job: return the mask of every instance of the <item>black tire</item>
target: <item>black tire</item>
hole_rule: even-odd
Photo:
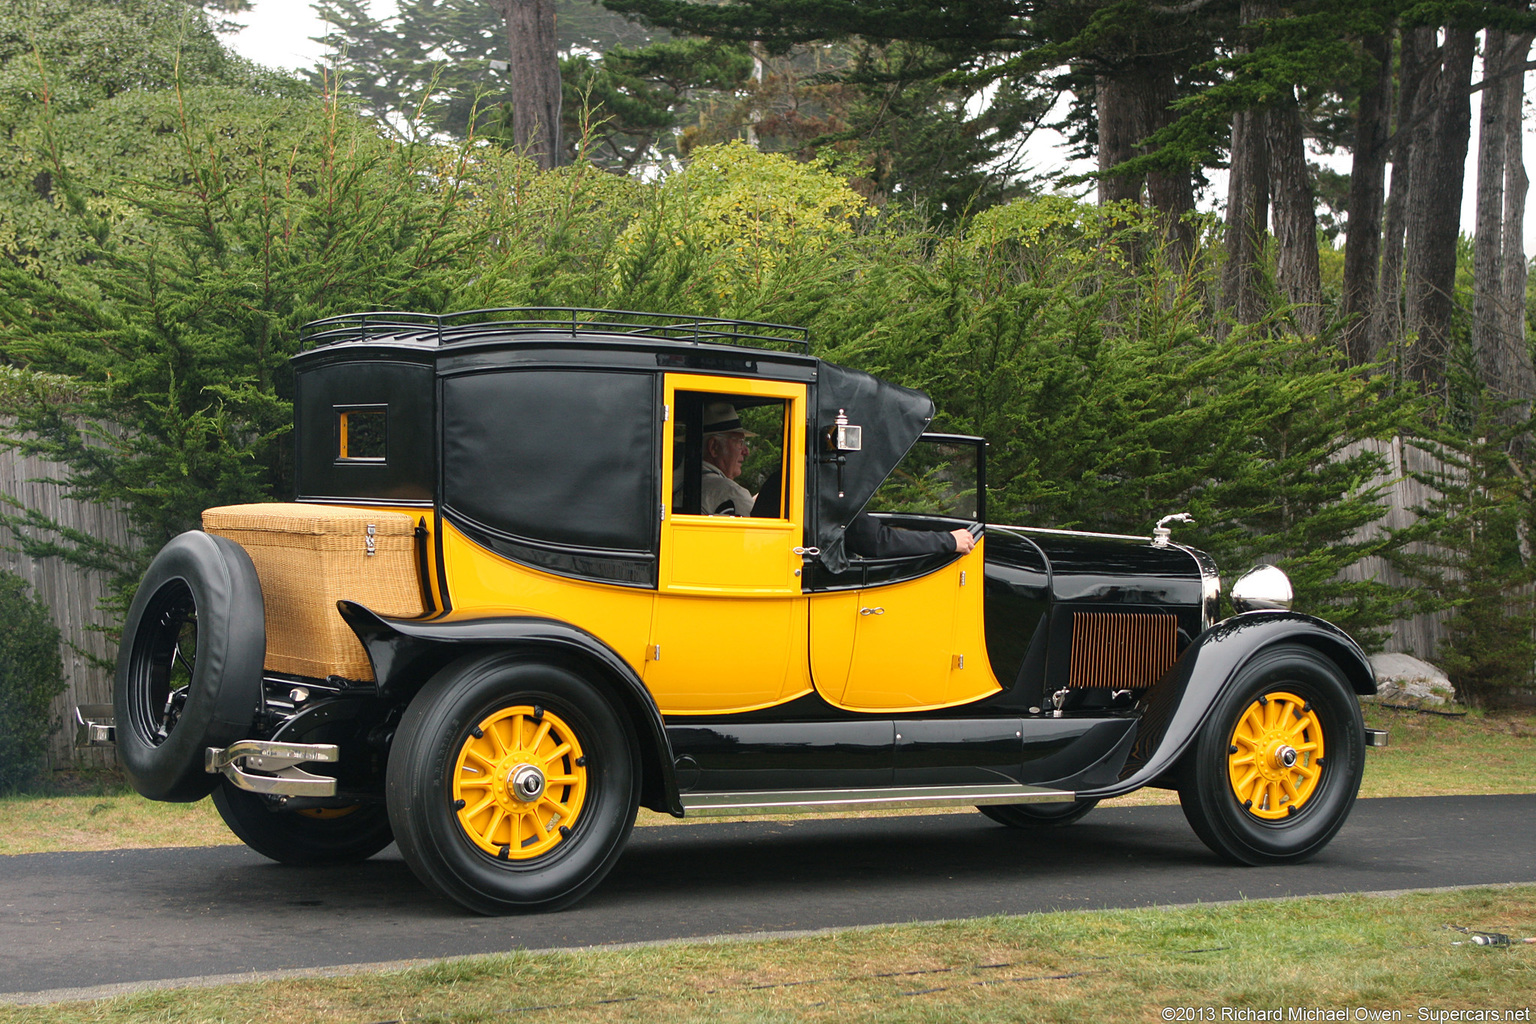
[[[1067,802],[980,806],[978,810],[991,819],[1008,827],[1024,829],[1065,826],[1082,818],[1098,804],[1098,799],[1085,798]]]
[[[132,786],[146,798],[168,801],[196,801],[211,792],[219,777],[204,772],[205,748],[223,747],[247,736],[260,699],[265,643],[264,607],[258,577],[247,553],[234,541],[192,530],[173,539],[153,559],[129,609],[120,649],[114,691],[117,758]]]
[[[1341,828],[1353,806],[1363,773],[1365,736],[1358,700],[1338,666],[1313,648],[1283,644],[1258,653],[1217,701],[1181,766],[1179,796],[1187,820],[1205,844],[1226,860],[1245,865],[1296,863],[1316,855]],[[1295,764],[1286,766],[1287,750]]]
[[[638,750],[625,721],[599,689],[571,670],[508,651],[467,657],[443,669],[416,695],[400,723],[389,755],[386,790],[389,816],[400,850],[413,871],[433,890],[483,914],[559,909],[576,901],[598,884],[617,861],[633,826],[639,798]],[[531,765],[538,771],[539,797],[520,800],[510,785],[514,775]],[[580,756],[557,753],[564,743]]]
[[[381,804],[356,804],[345,807],[290,811],[278,809],[268,798],[240,789],[225,779],[213,790],[213,803],[228,827],[251,849],[279,863],[302,866],[350,863],[365,860],[393,841],[386,808]]]

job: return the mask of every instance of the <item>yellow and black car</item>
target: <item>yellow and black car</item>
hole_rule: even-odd
[[[639,806],[682,816],[971,805],[1007,827],[1067,824],[1106,799],[1149,785],[1176,788],[1193,829],[1221,857],[1255,865],[1311,857],[1342,827],[1358,791],[1366,746],[1386,739],[1363,728],[1356,694],[1374,693],[1373,675],[1357,644],[1329,623],[1290,611],[1290,585],[1278,568],[1260,567],[1231,587],[1232,617],[1219,618],[1220,582],[1210,558],[1170,540],[1171,515],[1147,538],[987,524],[983,439],[925,433],[935,409],[928,396],[807,355],[802,331],[769,324],[603,311],[538,309],[436,315],[373,313],[309,324],[296,367],[296,501],[207,510],[202,530],[180,535],[155,558],[132,604],[121,649],[113,713],[118,757],[137,790],[155,800],[213,799],[231,830],[258,852],[287,863],[365,859],[393,840],[427,886],[484,913],[563,907],[595,887],[621,854]]]

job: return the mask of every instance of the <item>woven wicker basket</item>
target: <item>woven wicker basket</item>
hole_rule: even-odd
[[[412,617],[424,614],[421,586],[417,575],[413,516],[404,513],[322,505],[278,503],[226,506],[203,511],[203,530],[238,542],[250,556],[258,573],[265,607],[267,641],[265,667],[271,671],[321,678],[333,674],[356,680],[373,680],[373,671],[362,646],[340,616],[335,605],[340,598],[354,601],[383,616]]]

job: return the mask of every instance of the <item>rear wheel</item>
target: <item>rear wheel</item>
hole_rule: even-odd
[[[283,810],[264,796],[239,789],[226,779],[213,791],[213,803],[228,827],[250,848],[276,862],[293,865],[319,865],[349,863],[364,860],[383,849],[393,840],[386,809],[382,804],[354,804],[342,807]]]
[[[1180,803],[1193,829],[1211,849],[1229,861],[1251,865],[1300,862],[1313,856],[1335,836],[1352,809],[1364,767],[1364,731],[1358,701],[1337,665],[1311,648],[1283,645],[1257,654],[1217,702],[1182,766]]]
[[[403,856],[426,885],[470,908],[486,914],[556,909],[576,901],[597,885],[619,858],[638,809],[639,779],[637,750],[623,720],[600,690],[569,669],[506,653],[470,657],[443,670],[416,696],[400,724],[389,758],[387,792],[389,815]]]
[[[978,808],[984,815],[1001,824],[1014,828],[1060,827],[1070,824],[1082,818],[1098,804],[1098,799],[1085,798],[1072,801],[1061,802],[982,806]]]

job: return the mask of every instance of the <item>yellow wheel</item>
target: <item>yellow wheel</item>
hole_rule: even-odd
[[[1264,648],[1252,655],[1220,692],[1177,773],[1179,800],[1190,825],[1211,850],[1229,861],[1248,865],[1297,863],[1320,852],[1344,824],[1358,792],[1364,761],[1364,730],[1357,697],[1339,665],[1313,648],[1287,643]]]
[[[480,721],[463,742],[453,772],[453,795],[457,819],[466,834],[480,849],[504,859],[525,860],[543,856],[568,838],[580,818],[588,791],[587,761],[575,730],[555,713],[537,706],[523,704],[501,709]]]
[[[1323,770],[1325,753],[1323,727],[1313,706],[1301,697],[1282,690],[1258,696],[1240,716],[1230,736],[1227,760],[1228,777],[1237,800],[1249,814],[1262,819],[1277,820],[1298,812],[1315,793]]]
[[[486,915],[567,906],[595,887],[620,856],[634,822],[640,794],[640,754],[625,715],[603,686],[563,663],[535,660],[528,651],[502,650],[469,655],[439,671],[412,700],[396,732],[387,767],[386,798],[399,849],[410,867],[430,888]]]

